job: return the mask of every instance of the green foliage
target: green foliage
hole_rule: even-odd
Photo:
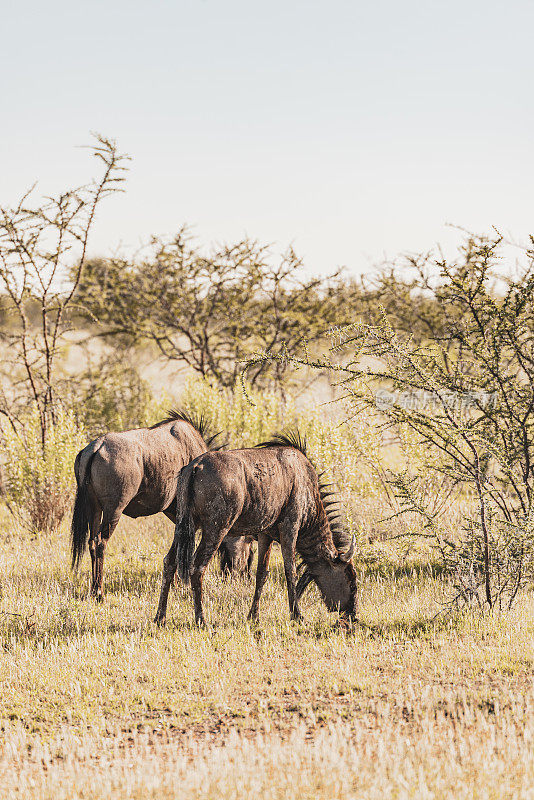
[[[258,391],[248,388],[249,397],[237,386],[235,390],[220,388],[212,381],[191,377],[187,382],[180,399],[180,406],[198,416],[203,415],[209,420],[211,429],[215,432],[221,432],[223,440],[227,438],[230,447],[251,447],[270,436],[274,431],[295,423],[297,419],[296,405],[292,398],[284,399],[274,390]]]
[[[501,240],[468,240],[459,263],[438,262],[440,282],[434,292],[449,311],[449,325],[446,338],[433,338],[425,346],[395,330],[385,317],[379,326],[362,328],[352,338],[360,357],[375,357],[380,367],[366,373],[367,394],[360,397],[364,402],[376,402],[372,395],[379,382],[390,390],[381,396],[381,411],[392,424],[409,427],[418,437],[424,452],[423,466],[472,491],[477,510],[466,517],[458,542],[442,541],[428,515],[419,508],[405,483],[403,498],[406,508],[426,514],[428,527],[433,531],[444,560],[448,562],[456,577],[457,597],[466,603],[475,600],[490,607],[512,604],[520,587],[531,583],[534,577],[534,540],[532,529],[534,478],[533,462],[534,435],[534,261],[532,251],[527,251],[527,265],[516,278],[509,278],[500,293],[494,286]]]
[[[41,439],[40,414],[35,406],[22,420],[22,424],[17,430],[6,426],[2,432],[2,456],[5,461],[5,499],[11,511],[35,533],[42,532],[50,533],[57,530],[71,503],[75,486],[73,478],[73,464],[77,453],[86,442],[84,431],[77,424],[74,413],[70,411],[58,410],[55,423],[49,427],[47,438],[43,446]]]
[[[337,295],[340,274],[336,273],[326,279],[309,278],[304,272],[301,261],[291,248],[275,263],[268,249],[254,241],[244,240],[232,246],[215,247],[203,253],[183,228],[170,242],[155,237],[144,255],[133,261],[117,258],[91,260],[87,263],[77,291],[78,306],[85,309],[89,320],[99,322],[100,332],[127,344],[154,343],[163,357],[184,365],[226,387],[234,386],[242,367],[241,360],[258,350],[270,350],[282,345],[287,352],[295,353],[305,340],[309,347],[326,340],[327,331],[332,324],[340,322]],[[266,363],[258,363],[249,373],[248,378],[252,385],[283,384],[286,372],[283,363],[276,364],[272,370]]]
[[[171,405],[168,396],[156,399],[148,382],[141,377],[130,354],[114,351],[111,355],[100,359],[96,365],[89,364],[86,370],[79,375],[75,386],[69,386],[71,396],[69,402],[75,409],[77,418],[82,426],[93,437],[108,431],[118,431],[147,426],[154,423],[164,416],[164,411]]]
[[[285,354],[259,356],[333,371],[341,377],[346,399],[356,415],[361,409],[378,410],[390,431],[395,431],[399,442],[408,430],[420,453],[412,462],[412,473],[400,472],[390,480],[402,512],[419,515],[455,577],[457,597],[463,602],[477,601],[490,607],[511,604],[522,586],[531,584],[534,577],[534,540],[531,523],[534,488],[534,249],[524,251],[526,264],[517,275],[497,283],[496,270],[500,267],[501,239],[468,239],[458,262],[435,261],[433,277],[422,270],[416,285],[421,305],[435,311],[437,303],[445,309],[427,328],[427,337],[397,327],[384,312],[376,325],[359,322],[338,330],[331,357],[314,360],[307,355],[292,359]],[[457,487],[472,499],[456,538],[443,541],[434,523],[438,510],[430,510],[419,488],[432,472],[448,484],[449,492]],[[344,358],[335,362],[340,352]]]

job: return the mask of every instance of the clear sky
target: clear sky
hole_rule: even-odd
[[[133,158],[126,194],[108,201],[101,209],[90,250],[103,254],[138,245],[152,234],[170,234],[185,222],[192,225],[201,242],[236,240],[246,234],[282,248],[292,242],[314,273],[343,264],[355,272],[365,271],[385,255],[428,249],[437,241],[449,246],[458,239],[446,222],[485,232],[494,224],[521,240],[534,230],[534,75],[533,62],[534,2],[530,0],[375,0],[371,2],[332,0],[176,0],[172,2],[31,0],[7,2],[2,3],[0,54],[2,73],[0,183],[0,203],[10,203],[37,178],[41,192],[50,194],[86,179],[94,168],[86,152],[75,147],[88,142],[90,129],[114,138]]]

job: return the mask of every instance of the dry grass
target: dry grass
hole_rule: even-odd
[[[68,534],[33,539],[16,527],[6,513],[1,519],[0,716],[3,730],[0,757],[2,797],[46,798],[245,797],[470,797],[534,797],[533,717],[534,599],[526,594],[508,617],[436,617],[445,579],[433,576],[431,568],[382,564],[362,581],[360,615],[363,624],[350,634],[337,629],[312,590],[302,606],[307,620],[300,627],[289,622],[281,564],[276,560],[266,588],[260,627],[245,622],[253,586],[246,580],[228,583],[212,567],[206,582],[208,631],[193,628],[190,596],[180,588],[171,598],[167,628],[158,631],[151,622],[156,608],[161,560],[173,531],[164,517],[137,522],[123,520],[111,543],[106,576],[107,599],[101,607],[86,599],[87,571],[74,583],[68,572]]]
[[[534,776],[532,753],[534,726],[531,719],[520,731],[512,716],[503,714],[490,723],[483,714],[471,716],[469,723],[454,723],[440,712],[436,717],[420,716],[416,722],[422,734],[414,727],[381,716],[378,727],[374,718],[361,718],[351,727],[339,723],[311,734],[305,726],[299,724],[288,736],[264,735],[246,738],[233,731],[216,744],[190,739],[178,744],[173,738],[134,734],[126,740],[119,736],[98,739],[88,736],[77,738],[68,731],[51,743],[36,742],[21,731],[10,736],[10,768],[16,763],[17,785],[9,784],[7,797],[53,798],[59,800],[76,797],[98,800],[102,798],[230,798],[241,797],[290,798],[416,798],[528,798],[533,796]],[[0,777],[5,763],[0,762]]]

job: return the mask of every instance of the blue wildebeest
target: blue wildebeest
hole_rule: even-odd
[[[122,514],[134,518],[152,515],[162,511],[174,523],[176,519],[176,487],[179,471],[193,459],[212,448],[215,436],[207,437],[204,419],[195,420],[182,411],[172,411],[167,418],[152,427],[102,435],[91,442],[77,454],[74,467],[77,487],[71,530],[72,568],[77,568],[82,558],[88,539],[92,563],[91,594],[101,601],[103,592],[103,562],[106,545]],[[228,570],[250,568],[253,555],[250,542],[241,537],[227,549],[224,544],[221,555],[222,566]]]
[[[246,535],[258,540],[258,557],[255,592],[249,616],[253,621],[258,618],[260,596],[267,576],[272,542],[277,541],[281,544],[291,618],[300,619],[298,601],[305,588],[311,581],[315,582],[329,610],[338,610],[345,619],[354,620],[356,603],[356,573],[351,560],[355,543],[334,517],[326,488],[321,486],[315,469],[306,454],[305,444],[297,433],[280,435],[254,448],[204,453],[182,469],[178,480],[177,501],[178,510],[174,539],[164,562],[161,595],[155,620],[159,625],[165,622],[169,589],[177,569],[183,581],[191,580],[197,624],[203,624],[202,593],[203,573],[224,537]],[[296,552],[301,558],[305,568],[297,584]],[[194,553],[196,529],[201,529],[202,539]]]

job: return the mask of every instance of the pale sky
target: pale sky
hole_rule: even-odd
[[[86,179],[94,168],[86,151],[75,147],[87,143],[92,129],[114,138],[133,157],[126,193],[101,206],[90,252],[105,255],[121,247],[137,247],[152,234],[171,234],[184,223],[192,225],[200,242],[233,241],[248,235],[283,249],[291,242],[313,273],[345,265],[354,273],[367,270],[386,255],[427,249],[439,241],[449,248],[459,237],[445,223],[454,223],[482,233],[494,225],[523,241],[534,229],[533,179],[534,79],[533,60],[534,2],[481,0],[378,0],[374,2],[298,0],[177,0],[173,2],[30,0],[2,4],[0,51],[2,73],[0,181],[0,203],[11,203],[38,178],[41,192],[52,194]]]

